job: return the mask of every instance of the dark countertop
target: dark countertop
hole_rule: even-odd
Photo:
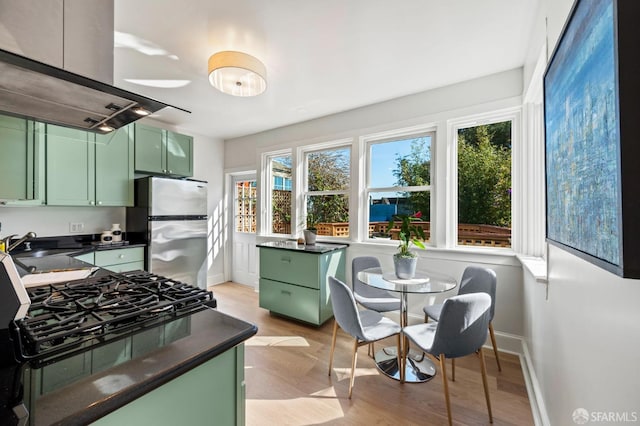
[[[256,245],[258,247],[279,249],[300,252],[321,254],[349,247],[347,244],[321,243],[317,243],[313,245],[298,244],[296,241],[270,241],[268,242],[260,243]]]
[[[258,332],[256,326],[211,308],[194,314],[189,317],[191,321],[189,334],[165,346],[102,372],[94,374],[50,393],[36,400],[35,408],[30,407],[38,425],[63,424],[87,424],[111,412],[243,342]]]
[[[32,250],[25,250],[25,243],[23,243],[11,252],[12,257],[30,257],[36,252],[46,252],[46,255],[55,254],[66,254],[75,256],[94,251],[106,250],[131,247],[145,246],[145,242],[128,240],[125,235],[123,242],[111,243],[101,243],[99,234],[84,234],[80,235],[70,235],[64,236],[42,237],[28,240]]]
[[[31,244],[31,250],[24,250],[24,244],[10,253],[17,267],[18,273],[22,276],[32,273],[43,273],[55,271],[64,271],[91,268],[95,266],[79,260],[73,257],[97,251],[131,248],[136,247],[146,247],[145,243],[134,243],[127,241],[116,243],[100,243],[98,235],[80,235],[76,236],[46,237],[29,240]]]

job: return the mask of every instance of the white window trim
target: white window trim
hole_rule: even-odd
[[[370,163],[370,145],[426,135],[431,136],[431,160],[430,179],[431,185],[426,186],[412,187],[418,191],[431,191],[430,221],[432,230],[436,226],[434,222],[435,217],[434,206],[434,193],[433,188],[437,187],[435,169],[437,126],[436,122],[425,124],[364,135],[359,138],[359,184],[357,198],[359,200],[358,209],[360,213],[358,217],[358,241],[390,245],[398,243],[381,240],[376,240],[369,238],[368,227],[369,219],[368,198],[370,192],[387,192],[402,191],[407,187],[369,188],[371,172]],[[432,236],[431,245],[435,242]]]
[[[306,227],[305,217],[307,216],[305,199],[307,195],[347,195],[349,198],[349,218],[350,236],[347,240],[352,240],[351,231],[353,229],[352,210],[353,205],[351,201],[353,184],[353,138],[342,138],[335,140],[327,141],[298,147],[296,155],[297,187],[301,189],[296,194],[296,215],[296,219],[295,235],[299,235]],[[349,185],[346,190],[332,191],[308,191],[308,172],[306,162],[306,155],[310,153],[341,148],[345,148],[350,150],[350,168]],[[322,235],[321,239],[340,240],[346,240],[343,238],[339,238]]]
[[[445,247],[449,249],[469,249],[487,251],[495,250],[500,252],[511,251],[520,243],[522,226],[519,215],[520,211],[516,206],[520,205],[519,177],[515,172],[516,159],[520,156],[522,136],[521,125],[522,107],[513,107],[500,110],[466,116],[447,120],[447,150],[448,154],[447,163],[447,176],[446,201],[447,209],[445,229]],[[511,205],[512,221],[511,231],[512,237],[512,248],[493,248],[458,245],[458,148],[458,130],[469,127],[498,123],[511,120],[512,126],[512,140],[511,144],[512,150],[511,172],[513,189]]]
[[[272,207],[271,184],[273,176],[271,171],[270,162],[273,157],[292,156],[292,194],[296,194],[295,167],[295,159],[291,148],[272,151],[261,153],[261,166],[258,184],[258,190],[259,197],[258,204],[260,211],[258,214],[260,220],[257,224],[257,235],[261,236],[282,237],[287,237],[292,236],[289,234],[276,234],[272,232]],[[292,196],[291,215],[291,222],[293,226],[295,220],[294,201]],[[292,226],[292,233],[294,227]]]
[[[521,193],[519,209],[521,213],[522,233],[522,243],[516,247],[516,252],[538,257],[546,257],[546,194],[545,171],[545,150],[543,84],[544,73],[547,65],[547,47],[546,42],[541,48],[529,85],[525,93],[523,105],[523,141],[521,153],[518,159],[521,179],[519,188]]]

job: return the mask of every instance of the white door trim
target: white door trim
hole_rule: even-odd
[[[248,177],[252,176],[257,177],[257,172],[254,168],[253,170],[239,170],[225,171],[225,184],[224,207],[224,217],[226,221],[224,228],[225,237],[224,238],[224,278],[225,282],[231,280],[232,274],[233,241],[232,241],[234,229],[234,208],[233,204],[234,192],[234,188],[233,183],[235,178],[246,176]]]

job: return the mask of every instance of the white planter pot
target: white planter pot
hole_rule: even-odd
[[[396,276],[401,279],[410,279],[414,277],[418,258],[416,257],[411,258],[405,257],[400,257],[394,256],[394,264]]]
[[[316,234],[314,231],[308,230],[304,230],[303,232],[305,240],[305,244],[308,245],[315,245],[316,241]]]

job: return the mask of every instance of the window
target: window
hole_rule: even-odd
[[[254,180],[235,181],[235,195],[234,197],[236,209],[235,221],[237,233],[238,232],[256,233],[256,181]]]
[[[270,190],[268,196],[270,199],[270,229],[273,234],[291,234],[292,183],[292,156],[288,154],[267,157],[267,167],[268,175],[267,179],[270,183]]]
[[[318,235],[340,237],[349,237],[349,199],[350,177],[350,147],[340,147],[308,152],[304,153],[305,176],[306,178],[304,196],[306,224],[307,228],[316,228]]]
[[[459,245],[466,245],[500,247],[511,247],[511,201],[512,183],[511,178],[512,120],[456,129],[457,131],[458,221],[457,237]]]
[[[368,237],[375,239],[398,239],[399,229],[394,225],[393,229],[388,228],[389,222],[397,215],[406,214],[417,218],[415,224],[423,228],[426,240],[430,240],[431,186],[431,149],[435,133],[421,133],[423,134],[408,135],[380,141],[370,141],[368,145],[367,160],[367,179],[366,198],[368,202]]]

